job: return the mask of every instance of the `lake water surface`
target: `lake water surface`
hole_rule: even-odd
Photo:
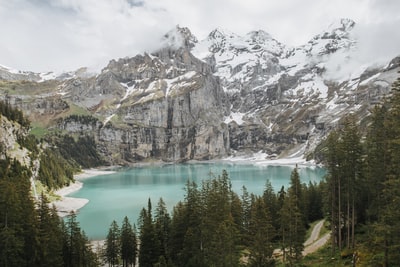
[[[115,173],[88,178],[81,180],[84,185],[82,189],[68,196],[89,199],[89,203],[78,212],[77,219],[82,229],[90,239],[96,240],[105,238],[112,220],[116,220],[120,227],[123,218],[127,216],[132,224],[136,223],[141,209],[147,206],[148,198],[152,199],[153,210],[161,196],[171,213],[173,206],[183,199],[185,194],[184,188],[187,181],[194,181],[201,186],[201,181],[209,179],[212,175],[216,176],[221,174],[223,169],[227,170],[234,191],[238,194],[242,195],[242,187],[246,186],[248,192],[258,195],[262,194],[268,178],[277,193],[282,186],[288,187],[293,166],[260,166],[248,164],[208,163],[191,163],[189,164],[178,164],[147,166],[126,169],[122,169]],[[314,167],[300,167],[299,172],[302,183],[315,182],[321,181],[326,172],[324,168]]]

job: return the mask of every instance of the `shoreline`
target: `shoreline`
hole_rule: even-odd
[[[219,159],[207,160],[203,161],[193,160],[188,161],[188,163],[217,163],[242,164],[246,165],[247,164],[258,166],[292,166],[307,167],[311,168],[316,167],[321,167],[321,165],[316,163],[314,160],[307,161],[303,155],[298,155],[296,154],[281,158],[271,158],[271,155],[269,155],[260,151],[261,152],[256,152],[251,154],[235,155]]]
[[[76,212],[87,204],[90,200],[82,198],[68,197],[68,195],[77,191],[83,187],[83,180],[96,176],[111,174],[117,172],[111,167],[98,167],[100,168],[85,169],[80,173],[74,175],[75,182],[66,187],[64,187],[56,191],[55,194],[60,196],[62,199],[50,203],[55,206],[58,214],[61,217],[67,216],[71,211]],[[320,166],[313,161],[306,161],[303,156],[293,155],[283,158],[272,159],[267,157],[269,155],[260,151],[249,155],[234,155],[229,157],[218,159],[201,161],[197,160],[191,160],[186,163],[219,163],[217,162],[235,164],[250,164],[258,166],[279,165],[288,166],[315,167]],[[149,162],[135,163],[129,166],[130,167],[152,165],[179,164],[177,162],[166,162],[158,161],[156,162]]]
[[[278,165],[289,166],[316,167],[321,166],[313,160],[307,161],[305,157],[305,153],[307,144],[303,144],[295,148],[289,150],[286,155],[281,158],[274,154],[269,154],[261,150],[257,152],[247,153],[242,153],[235,151],[231,156],[221,159],[222,162],[241,163],[250,163],[257,166],[267,166],[269,165],[274,166]]]
[[[102,167],[98,167],[100,168],[94,168],[81,170],[83,171],[79,173],[74,175],[74,179],[78,181],[96,176],[111,174],[117,172],[113,170],[110,169],[113,167],[106,167],[108,168]]]
[[[80,173],[74,175],[75,182],[67,186],[55,191],[55,194],[60,196],[62,199],[51,202],[50,204],[55,206],[57,213],[60,217],[64,217],[72,212],[76,212],[87,204],[89,201],[88,199],[71,197],[66,196],[79,190],[83,187],[83,183],[80,181],[87,178],[114,173],[116,171],[107,170],[100,168],[96,168],[94,169],[85,169]]]

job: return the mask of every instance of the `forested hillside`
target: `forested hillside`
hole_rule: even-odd
[[[73,178],[73,173],[76,169],[55,150],[50,146],[43,148],[33,136],[28,134],[29,128],[29,122],[20,111],[11,107],[8,103],[0,102],[0,115],[1,121],[0,126],[7,137],[9,142],[0,143],[0,266],[11,267],[30,266],[97,266],[97,257],[92,251],[87,238],[80,228],[73,213],[65,222],[57,215],[55,208],[50,208],[46,197],[43,192],[40,197],[35,198],[32,193],[34,187],[41,183],[47,191],[67,185]],[[35,165],[39,163],[39,170]]]
[[[30,193],[31,188],[29,180],[30,170],[22,166],[17,160],[3,159],[0,162],[0,266],[10,267],[33,266],[97,266],[96,256],[92,251],[87,238],[80,228],[73,213],[65,223],[58,216],[55,209],[49,208],[49,204],[44,195],[42,195],[39,201],[34,201]]]
[[[330,219],[333,236],[332,241],[332,250],[356,252],[360,262],[368,266],[396,266],[400,261],[399,249],[400,245],[400,173],[399,169],[400,155],[400,78],[393,84],[392,95],[381,105],[375,107],[372,114],[366,137],[362,137],[356,121],[351,116],[344,122],[342,128],[330,134],[326,142],[326,166],[330,172],[327,178],[327,186],[329,197],[329,203],[328,215]]]

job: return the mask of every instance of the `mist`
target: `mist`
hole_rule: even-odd
[[[356,24],[350,35],[350,38],[355,40],[355,47],[349,51],[338,52],[328,57],[325,66],[326,70],[325,77],[326,79],[338,81],[347,80],[359,75],[368,68],[381,67],[385,66],[394,58],[400,55],[400,48],[398,44],[400,43],[400,37],[396,29],[392,27],[392,21],[390,24],[386,23],[366,25],[360,24]]]
[[[400,17],[400,2],[395,0],[372,0],[368,1],[348,0],[329,1],[325,0],[305,0],[301,2],[294,0],[274,1],[250,0],[245,2],[236,0],[212,0],[196,1],[174,0],[19,0],[17,1],[0,1],[0,22],[2,33],[0,41],[0,64],[16,69],[39,72],[54,71],[59,72],[75,70],[81,67],[86,67],[97,72],[107,65],[109,60],[133,56],[140,53],[153,51],[162,45],[162,37],[177,25],[188,27],[199,40],[205,38],[209,32],[218,27],[225,28],[240,35],[255,30],[263,30],[269,33],[277,40],[288,45],[300,45],[305,43],[334,21],[344,17],[353,19],[357,24],[354,34],[359,44],[359,50],[348,59],[334,58],[329,63],[329,73],[341,74],[369,62],[383,62],[396,55],[400,45],[398,30]],[[337,70],[337,62],[346,62],[346,66],[341,66],[341,70]]]

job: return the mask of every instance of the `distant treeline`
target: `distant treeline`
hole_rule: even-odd
[[[17,141],[20,146],[30,150],[30,156],[32,160],[39,158],[40,162],[40,166],[38,178],[42,183],[50,189],[57,189],[67,185],[73,180],[73,174],[83,168],[88,168],[98,166],[104,163],[96,149],[96,145],[94,139],[89,136],[81,136],[77,138],[77,141],[72,137],[68,135],[57,135],[53,134],[40,141],[35,138],[35,136],[28,134],[18,134]],[[25,128],[29,129],[30,123],[19,109],[12,107],[8,102],[0,101],[0,108],[1,114],[10,120],[18,123]],[[77,116],[72,119],[78,119],[87,120],[86,117]],[[4,147],[0,146],[0,153],[4,153]],[[40,147],[43,143],[47,144],[41,150]]]
[[[68,134],[61,135],[57,134],[59,135],[54,135],[46,137],[46,141],[53,145],[57,151],[63,158],[80,166],[83,168],[90,168],[106,164],[98,152],[94,138],[92,136],[86,135],[79,136],[75,138]]]
[[[80,167],[72,162],[67,160],[62,156],[58,150],[49,147],[49,148],[44,149],[40,156],[40,166],[39,170],[38,179],[46,186],[50,189],[57,189],[69,185],[72,180],[73,182],[73,174],[80,170]]]
[[[30,121],[25,117],[24,116],[22,111],[16,108],[13,108],[8,102],[0,101],[0,114],[6,117],[11,121],[17,122],[18,123],[25,128],[28,128],[30,125]]]
[[[60,118],[58,121],[58,123],[69,122],[78,122],[82,124],[87,125],[99,123],[99,120],[96,118],[90,115],[79,115],[73,114],[65,118]]]

